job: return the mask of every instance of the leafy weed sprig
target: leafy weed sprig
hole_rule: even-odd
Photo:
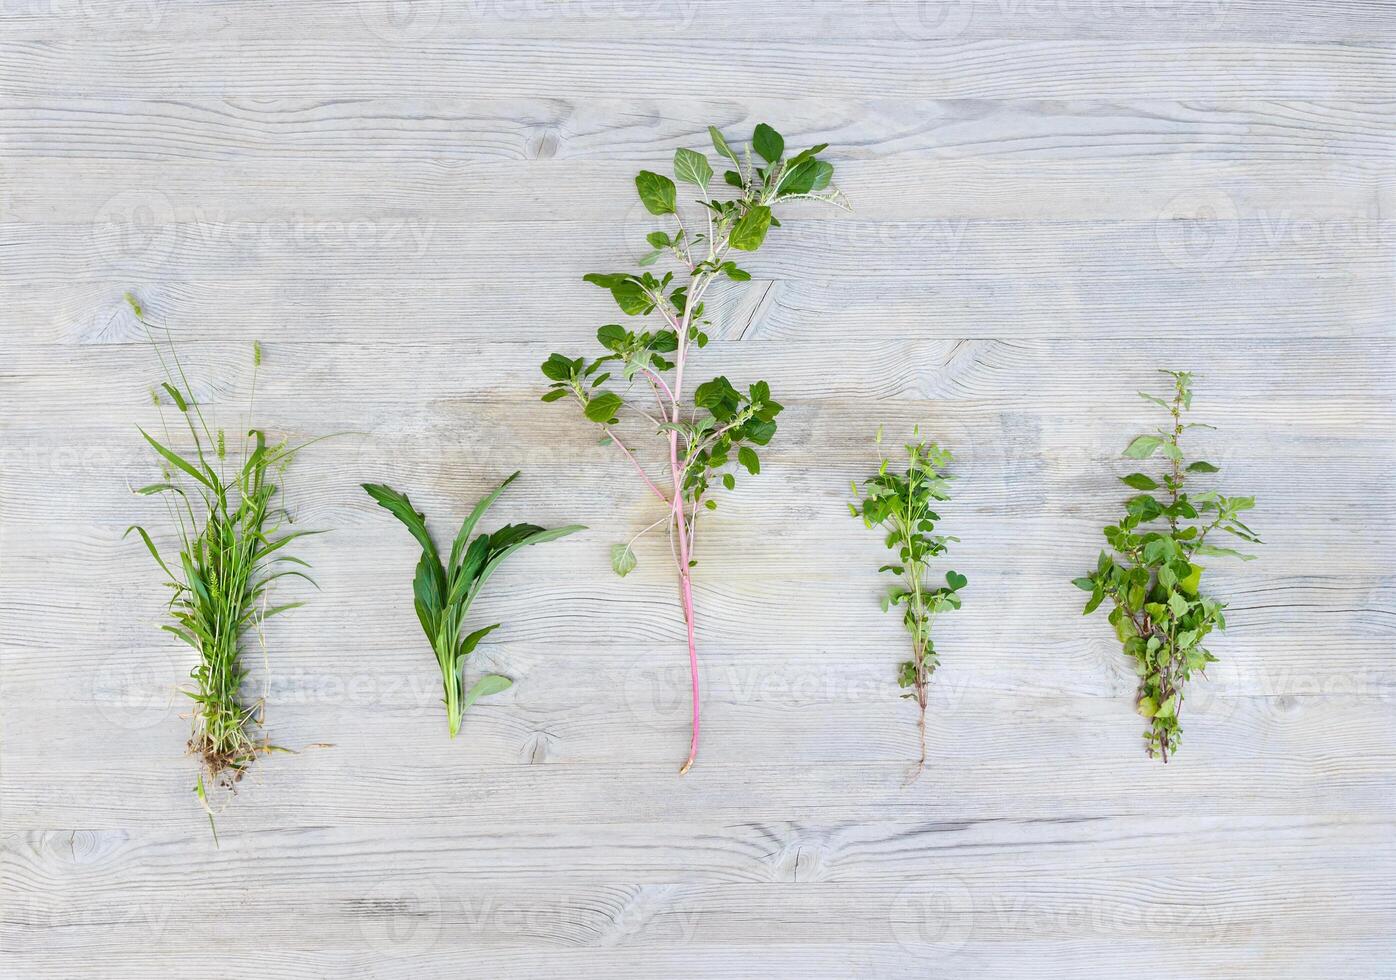
[[[895,606],[903,608],[903,624],[912,637],[913,657],[900,666],[899,686],[912,690],[903,697],[915,698],[919,707],[920,753],[916,773],[924,768],[926,753],[926,716],[929,681],[940,661],[930,634],[938,613],[962,606],[959,592],[967,583],[967,578],[951,569],[945,573],[945,586],[934,585],[928,577],[931,561],[947,552],[949,542],[959,539],[934,533],[940,517],[935,506],[949,500],[947,468],[953,460],[951,452],[934,443],[918,442],[906,445],[906,470],[893,472],[889,458],[882,457],[878,475],[852,487],[857,502],[848,504],[853,517],[860,517],[867,527],[884,529],[886,546],[897,554],[897,563],[883,565],[878,572],[896,575],[900,582],[881,597],[884,613]],[[882,429],[875,438],[881,455]]]
[[[741,391],[721,375],[696,386],[691,406],[684,399],[692,352],[708,344],[706,297],[715,280],[747,282],[752,276],[733,259],[735,254],[759,250],[771,229],[781,227],[773,206],[796,200],[816,200],[847,207],[832,181],[834,166],[818,157],[822,144],[787,157],[783,136],[762,123],[741,157],[714,126],[708,131],[717,154],[731,164],[722,177],[734,193],[724,199],[709,191],[715,173],[706,155],[684,147],[676,151],[673,168],[676,179],[694,190],[698,215],[685,218],[674,179],[644,170],[635,179],[638,195],[649,213],[671,224],[646,236],[651,250],[639,263],[646,267],[668,258],[678,271],[588,274],[584,280],[609,291],[622,312],[629,316],[657,316],[661,324],[654,330],[632,330],[615,323],[601,327],[596,338],[606,353],[594,359],[553,354],[541,367],[551,387],[542,400],[574,399],[588,420],[602,428],[603,442],[616,445],[668,512],[634,538],[612,548],[612,568],[623,577],[636,567],[634,541],[647,531],[666,524],[677,571],[686,627],[692,692],[691,746],[681,774],[693,766],[699,746],[700,710],[692,580],[699,513],[718,506],[710,493],[719,482],[727,491],[735,488],[737,466],[756,476],[761,469],[757,449],[771,442],[782,407],[762,380]],[[636,419],[666,443],[667,488],[650,476],[637,456],[615,433],[623,412]]]
[[[1238,516],[1256,505],[1253,496],[1226,496],[1212,490],[1189,494],[1184,487],[1193,474],[1215,474],[1220,468],[1203,460],[1187,463],[1180,441],[1186,429],[1213,427],[1182,421],[1192,402],[1192,374],[1165,370],[1174,383],[1170,400],[1141,392],[1141,397],[1169,412],[1169,424],[1132,440],[1123,454],[1132,461],[1162,456],[1165,470],[1158,478],[1137,471],[1120,479],[1139,494],[1126,500],[1126,515],[1103,531],[1112,552],[1101,551],[1095,571],[1073,583],[1091,594],[1083,612],[1088,615],[1109,598],[1112,606],[1108,619],[1140,675],[1136,711],[1150,723],[1144,737],[1149,757],[1160,755],[1164,763],[1177,751],[1181,737],[1180,717],[1186,681],[1217,659],[1201,644],[1211,632],[1225,629],[1224,604],[1200,591],[1204,568],[1195,561],[1202,557],[1233,557],[1248,561],[1256,556],[1213,544],[1208,538],[1219,531],[1255,545],[1262,542]]]
[[[531,524],[508,524],[493,532],[471,537],[478,522],[520,473],[515,472],[473,508],[454,540],[448,561],[444,564],[426,526],[424,515],[415,509],[407,496],[381,484],[363,484],[363,490],[404,524],[423,549],[413,584],[415,612],[432,647],[440,668],[450,737],[457,737],[464,712],[481,697],[500,693],[512,686],[511,679],[490,673],[465,690],[465,663],[480,641],[501,624],[495,624],[461,635],[470,607],[491,575],[506,558],[523,547],[562,538],[585,528],[577,524],[550,530]]]

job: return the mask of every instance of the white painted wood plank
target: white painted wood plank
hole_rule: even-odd
[[[421,38],[394,45],[367,31],[354,30],[334,36],[200,37],[175,45],[93,32],[76,39],[33,40],[23,37],[0,40],[0,84],[13,95],[83,97],[98,89],[111,96],[141,98],[359,98],[417,96],[488,98],[548,98],[562,91],[579,98],[614,98],[619,92],[758,89],[773,98],[876,97],[891,91],[910,98],[1310,98],[1389,99],[1396,76],[1396,59],[1383,43],[1347,44],[1247,43],[1209,35],[1181,43],[1149,40],[1146,31],[1130,40],[1009,38],[1005,39],[765,40],[740,44],[707,38],[676,46],[669,39],[634,33],[621,40],[576,38]],[[237,59],[224,57],[232,45]]]
[[[921,280],[839,279],[761,279],[737,287],[716,286],[715,337],[778,341],[797,347],[813,342],[836,343],[848,335],[883,341],[922,335],[972,339],[1119,338],[1178,341],[1196,336],[1198,323],[1247,345],[1296,336],[1388,340],[1396,292],[1396,270],[1329,276],[1152,270],[1146,278],[1122,286],[1119,270],[1104,268],[1067,275],[1015,276],[1010,272],[974,280],[930,268]],[[578,292],[577,280],[569,276],[529,284],[530,305],[520,306],[518,288],[508,282],[370,277],[305,281],[145,280],[108,274],[63,286],[15,288],[9,310],[21,342],[101,345],[144,342],[144,336],[128,316],[122,294],[133,286],[186,343],[240,336],[306,344],[371,343],[391,334],[420,343],[446,344],[467,340],[484,344],[528,342],[559,347],[563,327],[576,345],[588,341],[590,327],[615,319],[607,297]],[[564,324],[538,313],[574,305],[581,310]]]
[[[112,189],[96,180],[103,168],[120,167],[124,182],[141,183],[143,161],[162,162],[154,174],[164,189],[180,186],[178,163],[193,160],[224,167],[200,169],[205,197],[190,197],[192,205],[264,206],[289,190],[298,209],[334,193],[346,193],[360,210],[437,189],[432,209],[459,207],[461,195],[472,209],[517,197],[559,215],[633,195],[628,181],[615,179],[631,162],[652,167],[671,163],[675,145],[710,148],[707,125],[717,125],[733,139],[748,139],[756,123],[777,119],[791,146],[828,142],[843,183],[870,193],[856,181],[859,173],[909,174],[904,203],[914,205],[925,181],[940,181],[948,191],[995,165],[1033,164],[1022,180],[1068,178],[1063,162],[1081,165],[1121,157],[1138,167],[1156,165],[1160,179],[1177,180],[1208,164],[1241,163],[1284,174],[1286,165],[1342,177],[1357,172],[1384,179],[1392,141],[1392,102],[1257,98],[1172,102],[1158,97],[1071,101],[903,98],[782,100],[754,92],[743,98],[705,99],[677,94],[638,107],[632,99],[470,99],[424,96],[308,103],[300,97],[239,102],[218,98],[164,100],[39,97],[10,99],[0,110],[14,166],[61,166],[64,160],[80,159],[93,191]],[[394,181],[379,183],[369,201],[341,182],[320,185],[313,175],[334,168],[348,176],[392,164]],[[261,199],[235,198],[223,180],[211,184],[208,175],[251,181],[265,163],[277,163],[280,182],[261,181]],[[510,179],[484,188],[469,178],[474,168],[507,168]],[[1001,207],[1053,206],[1047,194],[1004,195]],[[1132,193],[1123,187],[1096,202],[1100,207],[1128,204]],[[1113,167],[1095,176],[1124,183],[1125,174]],[[1187,153],[1189,166],[1155,157]],[[1245,193],[1266,194],[1264,185],[1240,185]],[[1133,196],[1157,190],[1139,185]]]
[[[827,41],[831,38],[926,41],[1015,37],[1028,32],[1040,37],[1135,39],[1142,34],[1173,43],[1214,38],[1343,43],[1396,40],[1396,16],[1388,3],[1353,0],[1157,0],[1151,3],[1102,3],[1097,0],[1056,0],[1032,3],[1007,0],[808,0],[798,3],[729,0],[467,0],[461,3],[421,0],[394,7],[390,0],[365,0],[349,10],[333,0],[306,0],[291,10],[273,0],[246,0],[233,17],[215,0],[187,0],[179,5],[153,0],[88,0],[69,6],[60,3],[19,5],[6,13],[11,29],[34,39],[87,38],[96,21],[138,31],[145,37],[183,43],[223,32],[272,40],[307,33],[330,37],[362,35],[393,43],[527,37],[540,39],[621,38],[643,31],[678,39]]]

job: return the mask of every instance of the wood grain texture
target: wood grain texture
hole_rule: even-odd
[[[1387,0],[973,0],[465,0],[13,1],[0,4],[0,885],[0,966],[7,978],[634,978],[1385,978],[1396,976],[1396,489],[1396,137],[1396,4]],[[726,286],[700,372],[769,382],[788,410],[761,472],[704,521],[696,589],[706,726],[699,766],[678,779],[688,720],[682,620],[662,540],[643,540],[630,578],[610,575],[607,549],[658,515],[624,463],[566,408],[540,404],[537,366],[551,351],[582,352],[615,307],[579,276],[629,265],[650,226],[629,181],[719,125],[736,134],[763,120],[797,143],[830,142],[854,215],[799,206],[750,265],[753,282]],[[159,370],[121,295],[130,288],[178,334],[198,399],[230,429],[242,426],[253,339],[265,346],[257,419],[278,435],[344,434],[312,449],[287,477],[288,501],[304,526],[334,529],[304,545],[324,592],[268,629],[269,667],[251,665],[281,754],[262,764],[219,818],[220,848],[195,804],[180,683],[190,660],[156,630],[163,592],[142,550],[120,536],[136,520],[169,542],[157,503],[130,495],[155,469],[134,428],[159,424],[147,393]],[[1143,757],[1131,673],[1102,619],[1084,619],[1070,579],[1090,564],[1121,499],[1119,448],[1148,412],[1134,396],[1161,366],[1198,370],[1198,446],[1223,467],[1224,486],[1258,495],[1263,560],[1212,570],[1231,625],[1190,697],[1184,749],[1166,768]],[[970,584],[964,609],[940,623],[926,775],[909,784],[916,718],[893,684],[905,637],[878,607],[880,541],[846,515],[847,486],[875,465],[869,435],[883,422],[896,439],[918,424],[957,450],[959,482],[943,523]],[[459,741],[447,740],[433,667],[410,607],[411,541],[356,485],[380,479],[405,487],[442,535],[494,481],[524,468],[497,516],[589,525],[587,532],[512,559],[476,612],[502,624],[471,663],[515,678],[511,691],[471,709]]]

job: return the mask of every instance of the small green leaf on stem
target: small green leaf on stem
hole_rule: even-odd
[[[1142,435],[1135,438],[1124,451],[1125,457],[1133,459],[1141,459],[1148,458],[1163,445],[1163,440],[1156,436]]]
[[[466,695],[461,704],[461,713],[469,708],[480,698],[499,694],[513,686],[513,680],[499,675],[486,675],[474,684]]]
[[[715,126],[709,126],[708,128],[714,147],[719,154],[732,161],[732,163],[740,167],[740,161],[736,154],[731,148],[720,131]]]
[[[674,161],[675,175],[681,181],[692,184],[700,188],[706,188],[713,175],[713,171],[706,157],[702,154],[686,148],[679,148],[676,152]]]
[[[625,577],[637,567],[638,561],[630,543],[612,545],[611,555],[612,568],[619,577]]]
[[[1134,489],[1144,491],[1150,491],[1158,489],[1159,485],[1153,478],[1141,473],[1134,473],[1121,478],[1122,482]]]

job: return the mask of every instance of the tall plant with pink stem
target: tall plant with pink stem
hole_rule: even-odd
[[[605,353],[591,360],[553,353],[541,368],[551,385],[543,400],[575,399],[587,419],[602,428],[603,443],[616,445],[665,509],[665,514],[627,542],[612,547],[612,565],[623,577],[636,567],[634,543],[641,535],[662,525],[668,528],[685,620],[692,691],[692,728],[689,754],[679,773],[687,773],[697,757],[700,729],[700,698],[692,578],[699,513],[718,506],[709,494],[719,484],[733,490],[739,467],[754,476],[761,470],[757,448],[770,443],[782,405],[773,400],[767,382],[757,381],[741,392],[722,375],[695,386],[691,404],[683,399],[693,351],[707,345],[710,323],[704,297],[720,277],[740,284],[753,278],[731,256],[761,249],[770,229],[781,227],[773,206],[796,200],[813,200],[848,207],[832,182],[834,167],[820,157],[824,144],[787,156],[783,136],[762,123],[740,156],[715,127],[708,128],[715,150],[729,165],[723,181],[732,191],[720,197],[710,191],[715,173],[706,155],[684,147],[676,151],[673,168],[677,182],[695,188],[696,199],[680,208],[676,180],[645,170],[634,179],[643,206],[670,226],[646,235],[651,251],[638,263],[645,268],[665,260],[676,267],[657,276],[654,272],[589,274],[585,280],[609,291],[627,317],[659,317],[657,329],[645,331],[608,323],[596,335]],[[617,434],[623,413],[658,437],[667,465],[667,489],[650,476],[641,460]]]

